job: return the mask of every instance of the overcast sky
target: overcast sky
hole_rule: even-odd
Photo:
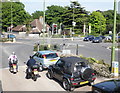
[[[104,11],[109,10],[113,10],[114,2],[114,0],[77,0],[81,5],[83,8],[84,6],[87,11],[92,11],[90,12],[98,10]],[[30,14],[35,12],[36,11],[43,11],[43,2],[44,0],[20,0],[21,2],[25,4],[25,10],[30,13]],[[54,5],[65,6],[66,6],[70,5],[70,1],[72,0],[45,0],[46,8],[48,6]],[[120,0],[117,0],[117,2],[120,1]]]

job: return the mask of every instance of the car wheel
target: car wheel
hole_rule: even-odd
[[[43,67],[41,63],[39,66],[39,71],[42,72],[43,71]]]
[[[51,79],[53,78],[52,73],[52,72],[48,70],[47,75],[48,78]]]
[[[72,91],[73,87],[72,89],[67,79],[64,79],[63,82],[63,88],[68,91]]]
[[[88,85],[90,86],[94,85],[94,82],[89,82]]]

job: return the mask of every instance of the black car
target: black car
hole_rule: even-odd
[[[94,85],[92,85],[92,92],[95,93],[120,93],[120,80],[110,80],[106,81],[103,82],[99,83],[98,83]]]
[[[102,42],[102,38],[100,37],[96,37],[91,41],[94,43],[98,43]]]
[[[56,63],[57,64],[51,65],[48,67],[47,77],[51,79],[54,78],[60,81],[61,83],[62,81],[62,85],[65,90],[69,91],[73,90],[76,86],[81,86],[79,85],[87,84],[91,85],[92,81],[93,83],[96,78],[94,71],[88,64],[88,61],[82,58],[76,57],[63,57],[59,59]]]

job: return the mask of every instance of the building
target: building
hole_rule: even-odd
[[[16,27],[12,28],[12,31],[15,32],[26,32],[27,29],[25,25],[17,25]]]
[[[38,19],[36,19],[32,21],[30,25],[31,25],[32,31],[31,29],[30,33],[34,34],[38,34],[36,33],[40,34],[42,31],[42,27],[43,29],[42,25]]]

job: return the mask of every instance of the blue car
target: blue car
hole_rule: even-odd
[[[10,38],[16,38],[16,36],[12,34],[8,34],[7,37]]]
[[[102,37],[95,37],[92,41],[92,43],[98,43],[102,42]]]
[[[93,35],[89,35],[85,37],[84,37],[83,41],[91,41],[95,38],[94,37]]]

